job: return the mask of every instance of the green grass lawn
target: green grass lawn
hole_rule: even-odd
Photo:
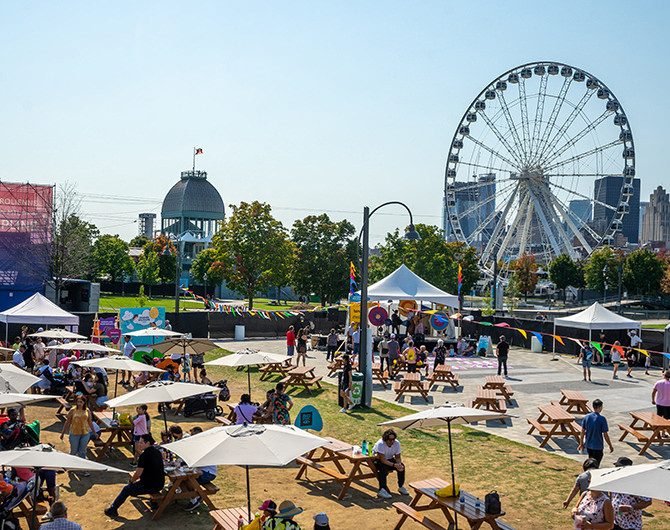
[[[667,324],[644,324],[643,322],[642,326],[643,328],[652,329],[665,329],[667,326]]]
[[[116,310],[127,307],[140,307],[135,296],[117,296],[103,295],[100,299],[100,310]],[[169,311],[174,310],[174,298],[153,297],[147,302],[146,307],[164,307]],[[180,308],[193,309],[205,309],[202,302],[182,298]]]

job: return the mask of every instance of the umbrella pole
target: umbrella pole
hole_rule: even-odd
[[[451,423],[452,419],[449,419],[447,423],[448,423],[448,435],[449,439],[450,459],[451,470],[452,486],[452,494],[455,487],[455,475],[454,470],[453,453],[452,444]],[[455,526],[456,530],[458,530],[457,513],[455,513]]]
[[[39,482],[39,478],[40,468],[35,468],[34,484],[33,493],[33,505],[32,509],[30,526],[31,530],[36,530],[36,509],[38,492]]]
[[[252,520],[251,513],[250,490],[249,465],[245,466],[246,471],[246,475],[247,497],[248,519],[249,523]]]
[[[248,392],[250,397],[251,397],[251,393],[250,376],[250,366],[247,366],[248,384]]]
[[[160,405],[162,406],[162,410],[165,427],[165,431],[169,433],[168,425],[166,415],[166,405],[167,404],[163,403]]]

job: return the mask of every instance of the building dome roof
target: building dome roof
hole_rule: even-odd
[[[189,170],[181,173],[181,179],[170,190],[165,197],[162,206],[161,215],[162,219],[175,218],[193,218],[223,220],[225,216],[225,210],[223,201],[219,193],[213,185],[207,181],[207,173],[203,171],[195,171]]]

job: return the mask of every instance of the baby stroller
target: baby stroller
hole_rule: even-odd
[[[30,482],[31,483],[20,482],[15,484],[13,489],[9,495],[0,502],[0,530],[20,530],[21,527],[17,518],[12,517],[12,512],[16,507],[20,505],[23,500],[31,494],[31,488],[28,486],[34,483]]]
[[[230,398],[230,392],[227,386],[227,380],[221,380],[213,384],[221,389],[219,393],[218,400],[222,402],[227,402]]]
[[[223,415],[223,411],[222,407],[217,405],[217,397],[211,393],[207,393],[185,399],[185,402],[183,412],[184,417],[188,417],[204,412],[207,419],[212,420],[218,415]]]

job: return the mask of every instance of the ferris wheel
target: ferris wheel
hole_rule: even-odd
[[[516,67],[496,78],[480,92],[465,112],[455,131],[447,159],[445,182],[443,226],[447,240],[464,242],[476,248],[480,254],[480,264],[486,272],[493,272],[494,262],[502,263],[503,274],[509,263],[523,254],[533,254],[539,264],[547,264],[563,252],[575,259],[586,257],[601,245],[613,245],[616,234],[622,231],[634,192],[635,156],[632,132],[620,102],[602,81],[582,69],[555,62],[535,62]]]

